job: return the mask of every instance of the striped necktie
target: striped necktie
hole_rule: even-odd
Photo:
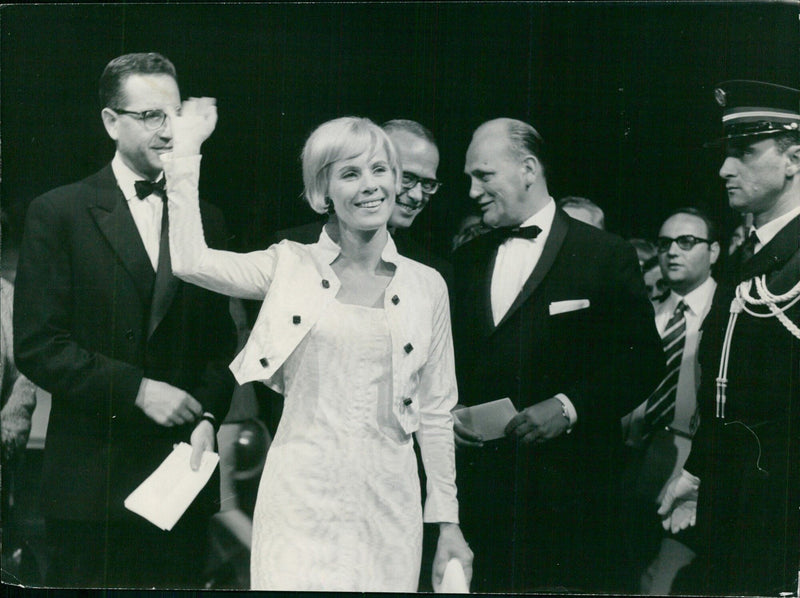
[[[667,372],[663,380],[648,398],[644,416],[645,431],[644,438],[649,437],[655,430],[669,425],[674,418],[676,393],[685,341],[686,331],[686,320],[684,314],[687,307],[682,299],[678,304],[662,335],[662,343],[667,365]]]

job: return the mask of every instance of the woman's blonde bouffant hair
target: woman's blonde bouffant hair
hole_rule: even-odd
[[[353,158],[366,152],[373,154],[380,146],[385,150],[390,167],[395,177],[395,192],[399,192],[402,179],[402,169],[398,155],[389,138],[383,130],[368,118],[356,117],[341,117],[324,123],[312,132],[306,142],[301,155],[304,187],[304,198],[317,213],[326,213],[329,209],[327,194],[330,178],[330,166],[336,161]]]

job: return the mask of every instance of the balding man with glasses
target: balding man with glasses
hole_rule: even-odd
[[[124,508],[124,499],[154,471],[180,441],[192,445],[188,467],[197,468],[204,450],[215,450],[215,430],[228,411],[233,382],[227,367],[235,340],[225,298],[173,278],[170,265],[161,156],[172,150],[172,131],[168,113],[181,105],[174,65],[158,53],[120,55],[108,64],[100,80],[101,118],[117,149],[111,163],[80,182],[52,190],[34,201],[29,208],[18,269],[15,311],[15,347],[20,371],[53,395],[45,449],[41,509],[45,518],[50,559],[46,586],[201,588],[208,517],[219,508],[219,482],[216,474],[171,531],[164,531]],[[220,212],[202,204],[204,230],[208,241],[220,247],[226,236]]]

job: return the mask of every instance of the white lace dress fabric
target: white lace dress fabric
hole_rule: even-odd
[[[285,404],[282,419],[268,454],[255,505],[251,562],[251,588],[259,590],[416,592],[421,557],[422,519],[419,480],[411,438],[402,433],[391,411],[392,385],[390,333],[384,310],[335,302],[283,365]]]

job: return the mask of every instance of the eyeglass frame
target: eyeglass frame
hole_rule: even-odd
[[[442,184],[441,182],[436,179],[421,177],[411,172],[403,171],[401,178],[401,186],[404,191],[410,191],[419,184],[421,185],[421,189],[424,194],[429,196],[434,194],[438,191]],[[424,189],[426,184],[434,186],[433,190],[427,191]],[[413,184],[406,184],[405,180],[407,176],[413,180]]]
[[[690,234],[685,235],[680,235],[674,238],[664,236],[660,236],[657,238],[655,243],[658,254],[667,253],[674,242],[675,242],[682,251],[690,251],[700,243],[706,243],[711,245],[712,241],[709,239],[700,238]],[[665,244],[667,240],[669,242]]]
[[[132,111],[110,107],[108,108],[119,115],[129,115],[140,121],[145,128],[150,131],[157,131],[163,127],[169,115],[163,109],[152,109],[141,111]],[[152,128],[146,124],[146,121],[148,113],[162,113],[163,118],[158,126]]]

